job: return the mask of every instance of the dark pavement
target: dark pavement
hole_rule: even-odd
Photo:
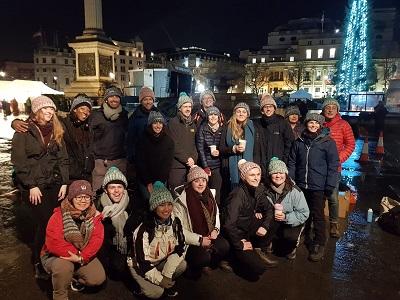
[[[383,162],[376,160],[374,153],[376,139],[370,139],[370,153],[373,161],[362,165],[354,161],[359,157],[363,143],[361,139],[357,140],[357,148],[350,159],[344,164],[343,183],[354,185],[358,193],[358,199],[347,220],[341,219],[342,236],[339,240],[328,239],[324,261],[317,263],[307,261],[307,251],[304,245],[299,246],[297,259],[293,262],[280,257],[280,265],[275,269],[270,269],[256,282],[249,282],[234,274],[216,270],[209,275],[203,275],[200,280],[179,279],[176,284],[180,293],[178,299],[271,299],[275,300],[308,299],[400,299],[400,237],[382,231],[376,223],[366,223],[367,209],[371,207],[375,212],[374,217],[378,216],[380,199],[384,196],[396,197],[396,191],[400,191],[400,173],[398,157],[400,158],[400,138],[397,133],[400,126],[395,127],[391,126],[385,136],[385,147],[386,153]],[[51,294],[51,282],[35,282],[30,261],[30,251],[26,237],[30,234],[31,227],[25,206],[19,202],[16,193],[7,193],[13,190],[11,186],[9,154],[10,143],[0,139],[0,179],[2,183],[0,190],[0,299],[48,299]],[[93,294],[70,292],[70,299],[136,299],[123,283],[109,280],[105,289]]]

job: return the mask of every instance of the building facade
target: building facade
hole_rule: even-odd
[[[4,62],[0,64],[1,75],[0,76],[0,80],[12,80],[16,79],[25,80],[33,80],[35,79],[34,74],[34,64],[31,62],[20,62],[8,61],[4,61]]]

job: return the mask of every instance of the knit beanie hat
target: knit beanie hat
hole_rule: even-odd
[[[93,196],[93,193],[91,185],[88,181],[84,180],[77,180],[72,182],[68,189],[67,199],[71,201],[74,198],[80,195],[84,195]]]
[[[215,115],[219,116],[221,115],[220,111],[217,107],[213,106],[210,107],[206,109],[206,113],[207,117],[214,114]]]
[[[338,109],[339,112],[340,109],[340,105],[338,101],[336,99],[332,98],[329,98],[325,99],[325,100],[322,105],[322,112],[326,106],[329,105],[336,105]]]
[[[283,173],[288,174],[288,170],[286,165],[283,161],[276,157],[272,157],[269,164],[268,169],[269,175],[276,173]]]
[[[112,87],[108,88],[105,92],[104,97],[104,101],[106,101],[109,97],[114,96],[118,96],[120,98],[122,97],[122,93],[119,88],[115,87]]]
[[[123,184],[126,190],[128,184],[127,180],[125,176],[117,167],[113,166],[107,170],[107,171],[104,177],[102,186],[104,190],[108,184],[111,183],[116,183]]]
[[[192,98],[188,96],[185,92],[181,92],[179,96],[179,98],[177,103],[177,107],[179,110],[181,106],[186,103],[191,103],[193,107],[193,102]]]
[[[90,99],[84,96],[79,96],[75,98],[72,103],[71,106],[70,112],[71,112],[75,109],[81,106],[86,106],[90,108],[88,109],[92,109],[92,104]]]
[[[292,106],[288,106],[285,113],[285,118],[289,117],[291,115],[298,115],[300,117],[301,115],[300,111],[298,107],[299,106],[294,105]]]
[[[206,90],[202,92],[201,92],[199,97],[200,103],[201,105],[202,103],[203,97],[206,95],[210,95],[213,99],[213,105],[215,104],[216,100],[214,93],[210,90]]]
[[[207,180],[205,181],[208,181],[209,177],[204,170],[200,167],[196,165],[193,165],[190,169],[187,176],[187,182],[191,182],[199,178],[203,178]]]
[[[155,95],[152,89],[148,87],[144,86],[145,87],[142,87],[139,93],[139,102],[143,102],[141,101],[146,97],[151,97],[155,102]]]
[[[174,203],[174,200],[169,190],[165,187],[163,183],[159,181],[156,181],[153,185],[153,190],[150,195],[149,204],[151,212],[152,211],[158,206],[162,204],[170,202],[170,203]]]
[[[31,105],[32,112],[36,114],[39,110],[45,107],[51,107],[55,109],[56,111],[56,107],[53,101],[49,97],[41,95],[33,99],[32,98]]]
[[[156,122],[159,122],[165,125],[166,124],[165,120],[163,116],[160,112],[156,111],[152,111],[149,113],[148,120],[147,124],[150,125]]]
[[[310,121],[315,121],[319,123],[322,128],[324,121],[325,123],[325,117],[320,114],[314,113],[307,113],[306,117],[304,121],[305,125],[306,124]]]
[[[261,169],[259,165],[253,162],[249,162],[244,159],[240,159],[238,163],[238,166],[240,173],[241,178],[244,180],[247,173],[249,171],[252,169],[257,168],[261,173]]]
[[[277,106],[276,102],[271,95],[267,94],[263,94],[260,101],[260,109],[262,110],[265,105],[273,105],[277,110]]]
[[[243,103],[245,102],[241,102],[237,104],[236,105],[233,110],[234,113],[238,108],[244,108],[247,112],[249,118],[250,116],[250,109],[248,105],[249,104]]]

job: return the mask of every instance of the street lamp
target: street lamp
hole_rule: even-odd
[[[7,74],[3,71],[0,71],[0,77],[4,78],[6,75]]]
[[[58,77],[57,76],[53,76],[53,81],[54,87],[57,91],[57,83]]]

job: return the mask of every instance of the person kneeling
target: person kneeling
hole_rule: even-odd
[[[269,171],[269,183],[267,186],[267,192],[268,200],[273,204],[275,209],[274,218],[267,233],[266,238],[268,242],[272,247],[272,241],[275,237],[282,238],[286,242],[287,248],[286,250],[288,259],[295,259],[296,255],[296,251],[301,234],[304,228],[304,224],[309,216],[309,209],[303,193],[300,188],[297,187],[288,175],[288,170],[286,164],[282,161],[275,157],[270,160],[268,171]]]
[[[132,257],[128,257],[128,266],[133,279],[137,282],[140,287],[142,294],[149,298],[156,299],[160,298],[164,293],[170,297],[178,295],[174,288],[176,278],[186,270],[186,261],[184,260],[185,244],[185,237],[186,233],[183,228],[180,219],[172,214],[174,201],[170,191],[160,182],[158,181],[153,184],[153,190],[150,195],[149,205],[151,211],[144,222],[136,229],[133,235],[133,248]]]
[[[267,267],[275,267],[278,263],[267,252],[267,245],[266,234],[273,216],[273,209],[271,204],[267,199],[265,193],[265,187],[260,183],[261,177],[261,169],[259,165],[253,162],[247,162],[243,159],[238,162],[241,180],[238,187],[233,190],[228,197],[227,202],[225,222],[223,228],[234,251],[235,259],[238,263],[241,271],[244,271],[248,275],[257,277],[263,274]]]
[[[70,185],[67,198],[62,201],[60,208],[56,208],[48,223],[46,231],[46,240],[42,250],[41,261],[45,270],[52,276],[53,290],[53,299],[68,299],[68,287],[75,291],[79,291],[83,290],[85,286],[97,286],[102,284],[106,280],[105,272],[101,263],[95,256],[103,243],[104,231],[101,214],[96,209],[92,200],[93,194],[90,183],[84,180],[76,180]]]

